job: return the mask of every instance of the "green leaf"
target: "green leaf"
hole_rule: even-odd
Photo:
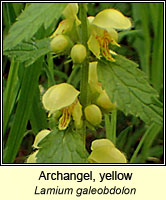
[[[140,59],[141,65],[142,70],[145,72],[149,79],[150,79],[150,64],[151,48],[151,44],[152,40],[150,36],[150,26],[149,7],[150,3],[146,3],[142,4],[143,3],[137,4],[138,3],[133,3],[131,4],[132,8],[132,18],[134,19],[135,23],[135,29],[141,31],[142,35],[134,38],[134,41],[133,46],[136,50],[138,53]]]
[[[132,125],[129,126],[122,131],[121,132],[117,138],[116,145],[117,143],[117,148],[121,150],[124,150],[125,143],[129,142],[128,141],[129,133],[132,132]]]
[[[3,116],[3,137],[6,133],[6,130],[9,119],[14,106],[16,101],[17,96],[19,91],[20,83],[18,79],[18,77],[19,63],[14,61],[14,59],[12,59],[11,63],[8,77],[7,84],[4,91],[3,96],[3,111],[4,109]]]
[[[6,55],[10,57],[15,57],[15,60],[21,62],[25,62],[25,65],[26,67],[32,64],[40,57],[50,52],[50,40],[49,38],[45,38],[45,39],[35,41],[31,40],[27,42],[24,41],[22,42],[18,45],[13,48],[9,49],[8,48],[5,52],[4,50],[4,55]]]
[[[23,138],[26,128],[31,110],[33,100],[38,83],[38,81],[41,70],[42,65],[41,64],[41,60],[38,60],[37,62],[25,69],[24,73],[23,80],[21,87],[19,100],[14,119],[5,148],[4,155],[4,163],[12,163],[14,160],[16,156]]]
[[[61,131],[58,130],[58,129],[54,129],[56,130],[51,131],[49,135],[44,138],[39,144],[40,148],[38,153],[37,154],[37,162],[40,163],[86,163],[88,154],[84,147],[83,143],[79,134],[71,130]]]
[[[43,129],[47,129],[48,127],[47,119],[45,109],[44,111],[43,106],[41,102],[41,97],[39,87],[36,89],[36,93],[35,95],[32,103],[32,107],[30,117],[30,123],[32,127],[32,129],[35,134],[36,135],[39,131]]]
[[[129,60],[122,56],[117,55],[116,58],[116,62],[99,61],[98,66],[98,72],[99,80],[102,84],[103,87],[107,92],[110,98],[113,103],[117,102],[117,107],[126,114],[131,114],[141,118],[144,122],[149,123],[153,121],[161,125],[163,121],[163,114],[162,103],[158,99],[158,94],[156,90],[151,87],[147,80],[147,78],[143,72],[137,68],[138,66],[137,64]]]
[[[56,19],[56,22],[59,18],[66,5],[66,3],[31,3],[22,13],[18,18],[16,23],[13,24],[9,31],[9,33],[6,37],[4,41],[4,50],[11,48],[12,48],[24,40],[29,40],[38,30],[43,24],[46,30]]]

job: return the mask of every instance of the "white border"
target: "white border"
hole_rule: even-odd
[[[2,124],[3,116],[3,93],[3,85],[2,76],[3,72],[2,67],[3,64],[2,59],[3,58],[2,53],[3,46],[2,44],[3,38],[2,34],[1,34],[1,157],[0,166],[27,166],[25,167],[34,166],[125,166],[157,166],[164,166],[166,165],[165,161],[166,157],[165,146],[166,142],[165,129],[165,1],[110,1],[110,3],[133,3],[131,2],[138,3],[164,3],[163,9],[164,18],[163,22],[164,38],[163,38],[164,43],[163,48],[164,48],[163,57],[164,60],[163,65],[164,70],[163,79],[164,98],[164,117],[163,122],[164,146],[163,148],[164,152],[163,151],[164,157],[164,163],[162,164],[128,164],[130,163],[124,164],[62,164],[26,164],[4,164],[2,163],[3,151],[3,141],[2,143],[3,135],[3,127],[2,129],[3,122]],[[39,2],[39,1],[7,1],[1,1],[1,33],[4,33],[3,32],[2,27],[2,3],[11,3],[11,2],[15,3],[19,3],[23,2],[28,3],[39,3]],[[105,3],[109,3],[109,1],[72,1],[72,2],[85,3],[94,3],[98,2]],[[67,2],[71,3],[71,2],[71,1],[40,1],[40,2],[41,2],[46,3],[63,3]]]

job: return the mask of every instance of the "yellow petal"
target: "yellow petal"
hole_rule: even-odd
[[[108,111],[109,112],[113,111],[116,107],[116,104],[113,104],[110,100],[105,90],[103,90],[100,94],[96,101],[96,104],[101,107]]]
[[[97,139],[93,141],[91,146],[91,150],[92,150],[102,147],[106,146],[115,147],[115,146],[110,140],[106,139]]]
[[[50,37],[51,38],[55,37],[56,35],[65,34],[65,33],[70,31],[72,28],[73,24],[73,20],[68,19],[64,19],[66,20],[61,21],[58,26],[56,30],[54,32]]]
[[[95,18],[94,16],[89,16],[88,19],[89,24],[91,24]]]
[[[128,17],[126,17],[119,11],[115,9],[106,9],[102,11],[97,14],[93,22],[92,23],[98,26],[105,28],[112,27],[110,28],[121,29],[127,29],[131,28],[132,25],[131,22]]]
[[[68,4],[65,9],[64,8],[63,14],[65,18],[75,18],[76,14],[77,16],[78,10],[78,3],[68,3]]]
[[[92,92],[96,92],[100,93],[102,92],[102,88],[100,83],[98,82],[97,67],[97,62],[90,62],[89,65],[89,71],[88,82],[92,91]]]
[[[90,50],[99,60],[101,56],[100,55],[100,46],[97,39],[96,38],[92,33],[87,43],[88,45],[89,50]]]
[[[76,128],[81,128],[82,126],[82,122],[83,124],[81,117],[82,119],[82,107],[78,100],[77,100],[76,104],[75,104],[72,112],[72,116],[75,123]]]
[[[43,130],[42,130],[36,135],[33,146],[35,148],[39,148],[38,143],[39,145],[40,141],[50,133],[50,130],[45,129]]]
[[[111,44],[116,45],[120,47],[121,46],[117,43],[118,39],[118,35],[117,31],[112,28],[107,28],[107,31],[110,37],[110,40]]]
[[[108,30],[104,27],[100,27],[92,23],[91,25],[92,33],[95,37],[98,36],[103,37],[104,36],[104,32]]]
[[[93,149],[89,157],[88,158],[89,162],[94,163],[127,163],[127,161],[123,153],[122,153],[114,146],[112,142],[107,139],[98,139],[92,143],[92,149]]]
[[[97,67],[97,63],[99,62],[94,61],[96,62],[90,62],[89,65],[89,71],[88,82],[91,83],[97,84],[98,82]]]
[[[111,61],[115,61],[115,60],[112,56],[109,51],[109,43],[115,44],[119,46],[117,42],[116,41],[118,37],[118,35],[116,31],[114,29],[110,28],[105,28],[99,27],[95,25],[90,26],[92,27],[92,33],[91,35],[97,40],[100,50],[102,54],[107,60]],[[93,52],[95,49],[93,46],[93,42],[91,46],[94,48]]]
[[[64,108],[62,111],[62,115],[60,119],[59,120],[59,127],[58,125],[59,130],[65,130],[70,122],[71,120],[71,112],[72,112],[71,108]]]
[[[36,156],[38,152],[38,150],[36,151],[29,156],[28,157],[26,161],[26,163],[36,163]]]
[[[51,87],[46,91],[42,98],[42,102],[46,110],[51,111],[51,113],[55,112],[56,111],[66,107],[72,104],[76,99],[80,92],[77,90],[71,85],[67,83],[60,83],[62,84],[58,84]]]

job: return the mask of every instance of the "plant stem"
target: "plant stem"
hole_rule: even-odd
[[[106,114],[104,115],[105,119],[106,135],[106,138],[109,139],[116,145],[116,126],[117,116],[117,112],[116,110],[112,112],[111,117],[111,122],[110,119],[109,114]]]
[[[83,108],[87,105],[88,101],[88,73],[89,67],[88,62],[85,58],[85,60],[82,64],[81,69],[81,73],[80,90],[80,100],[83,107]],[[87,49],[88,34],[87,31],[87,21],[86,4],[84,3],[79,3],[80,12],[81,28],[81,33],[80,31],[81,38],[81,42],[86,48]]]
[[[83,109],[85,108],[88,103],[88,78],[89,64],[86,58],[83,63],[81,65],[81,72],[80,89],[80,101],[82,105]],[[87,49],[88,34],[87,29],[87,21],[86,4],[84,3],[79,3],[80,14],[81,28],[80,32],[81,38],[80,36],[81,42],[86,48]],[[81,135],[83,139],[84,145],[86,144],[86,126],[85,123],[80,131],[80,135]]]

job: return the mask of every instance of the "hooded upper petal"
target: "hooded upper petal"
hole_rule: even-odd
[[[129,18],[124,16],[121,12],[115,9],[106,9],[98,13],[92,23],[98,26],[105,28],[110,27],[110,28],[119,29],[127,29],[131,28],[132,25],[130,20]]]
[[[97,139],[99,140],[95,140],[92,142],[91,149],[92,150],[105,146],[109,146],[114,148],[115,146],[110,140],[106,139]]]
[[[114,145],[110,140],[106,139],[99,139],[92,142],[92,148],[91,146],[92,151],[89,157],[88,158],[89,162],[94,163],[127,163],[127,161],[123,153],[120,152]]]
[[[58,84],[51,87],[46,91],[42,98],[42,102],[46,110],[51,111],[51,113],[66,107],[72,104],[76,99],[80,92],[77,90],[71,85],[67,83],[60,83],[62,84]]]

